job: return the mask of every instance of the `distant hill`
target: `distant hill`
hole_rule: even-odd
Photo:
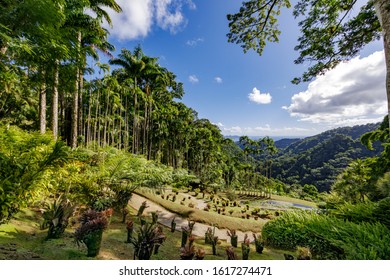
[[[360,138],[364,133],[369,132],[378,128],[380,123],[333,129],[314,136],[301,139],[295,141],[287,139],[278,144],[281,147],[288,145],[283,148],[279,148],[279,153],[273,158],[273,165],[272,176],[290,184],[298,183],[302,185],[307,184],[312,184],[316,186],[319,191],[329,191],[331,186],[335,179],[352,160],[360,158],[364,158],[376,156],[382,152],[382,147],[379,142],[374,145],[375,151],[370,151],[360,143]]]
[[[297,140],[305,138],[303,137],[295,137],[292,139],[291,139],[287,136],[268,136],[271,138],[276,142],[281,141],[288,140]],[[230,139],[231,139],[235,142],[238,142],[241,136],[235,135],[228,135],[223,137]],[[257,140],[264,137],[265,136],[250,136],[248,137],[254,140]]]
[[[284,149],[293,144],[301,140],[302,139],[296,138],[291,139],[287,138],[285,138],[275,141],[275,146],[276,146],[278,150]]]

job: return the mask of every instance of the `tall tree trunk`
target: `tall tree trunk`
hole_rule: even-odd
[[[90,87],[89,90],[88,107],[87,128],[86,133],[86,144],[89,145],[91,141],[91,118],[92,96],[92,92]]]
[[[42,70],[40,72],[40,83],[39,102],[39,123],[40,133],[43,134],[46,132],[46,89],[45,72],[46,71]]]
[[[133,154],[137,154],[138,152],[138,131],[137,112],[137,94],[136,90],[137,86],[137,80],[135,77],[134,88],[134,107],[133,126],[133,131],[132,148],[132,152]]]
[[[59,80],[59,61],[56,59],[54,62],[54,69],[53,86],[52,107],[52,131],[54,139],[57,140],[58,136],[58,115],[59,111],[58,102],[59,96],[58,92]]]
[[[382,29],[384,44],[384,49],[387,73],[386,78],[386,87],[388,107],[388,114],[390,118],[390,4],[389,0],[377,0],[373,3],[375,3],[375,7]],[[389,123],[389,131],[390,129],[390,121]]]
[[[97,89],[97,97],[95,106],[95,114],[94,118],[95,122],[94,125],[94,146],[95,148],[95,144],[99,145],[98,139],[98,135],[99,117],[98,113],[99,115],[100,97],[100,89]],[[98,147],[97,145],[96,149]]]
[[[77,50],[76,59],[76,75],[75,88],[73,96],[72,105],[72,114],[71,135],[71,145],[72,149],[77,147],[78,132],[78,116],[79,110],[78,106],[79,102],[79,87],[80,83],[79,80],[80,76],[79,72],[80,64],[81,38],[82,39],[81,31],[79,31],[77,35],[77,41],[76,52]]]
[[[78,97],[79,101],[78,108],[78,135],[84,135],[84,130],[83,115],[84,111],[83,100],[83,73],[84,65],[83,68],[79,68],[78,72],[79,74],[79,92]]]

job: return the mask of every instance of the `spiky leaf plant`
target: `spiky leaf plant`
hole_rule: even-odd
[[[247,234],[245,234],[243,243],[241,244],[242,248],[242,256],[243,260],[248,260],[250,251],[250,241]]]
[[[261,234],[257,235],[253,233],[254,240],[256,251],[257,253],[261,254],[263,252],[264,246],[264,242],[262,238]]]
[[[136,257],[140,260],[149,260],[153,252],[155,246],[161,246],[167,237],[162,233],[162,228],[157,224],[158,218],[157,214],[154,214],[152,220],[153,221],[149,221],[143,220],[136,236],[132,236],[130,239],[130,243],[134,246],[134,260]]]
[[[43,216],[42,214],[44,220],[41,226],[42,229],[48,228],[48,234],[46,239],[56,239],[61,237],[65,230],[68,225],[69,218],[72,216],[74,209],[74,205],[67,199],[61,196],[54,201],[54,202],[46,204],[43,210]]]
[[[236,248],[238,245],[238,237],[236,233],[236,230],[232,229],[233,230],[228,230],[227,233],[230,238],[231,238],[230,242],[231,240],[231,245]]]

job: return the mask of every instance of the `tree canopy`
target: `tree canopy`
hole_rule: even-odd
[[[299,56],[294,62],[299,65],[308,62],[313,63],[302,76],[293,79],[291,83],[307,82],[333,68],[341,62],[348,60],[356,56],[362,48],[372,41],[378,40],[383,36],[387,70],[386,88],[389,112],[390,109],[390,2],[385,0],[369,0],[356,12],[359,4],[357,0],[301,0],[293,8],[293,16],[300,20],[298,24],[302,35],[298,39],[298,44],[294,49],[299,52]],[[278,16],[287,8],[291,8],[290,0],[250,0],[245,2],[237,13],[227,15],[230,31],[227,35],[229,42],[239,44],[245,52],[252,49],[261,55],[267,42],[278,42],[281,32],[278,26]]]

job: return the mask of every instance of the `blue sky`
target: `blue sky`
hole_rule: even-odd
[[[295,65],[293,62],[299,54],[293,50],[299,34],[297,22],[291,15],[291,10],[284,10],[278,23],[282,32],[279,43],[269,43],[261,57],[252,50],[244,54],[239,46],[227,42],[228,24],[226,17],[227,13],[235,13],[241,7],[241,1],[233,0],[117,0],[124,11],[120,14],[112,14],[113,27],[110,31],[110,40],[116,47],[118,53],[121,48],[133,49],[137,44],[141,45],[146,55],[159,58],[159,63],[177,75],[177,80],[184,83],[185,95],[182,102],[198,112],[200,118],[206,118],[218,125],[224,135],[275,136],[307,136],[314,135],[331,128],[380,121],[386,113],[385,68],[382,42],[374,42],[364,49],[358,58],[337,68],[309,83],[294,85],[290,83],[293,78],[303,73],[308,65]]]

